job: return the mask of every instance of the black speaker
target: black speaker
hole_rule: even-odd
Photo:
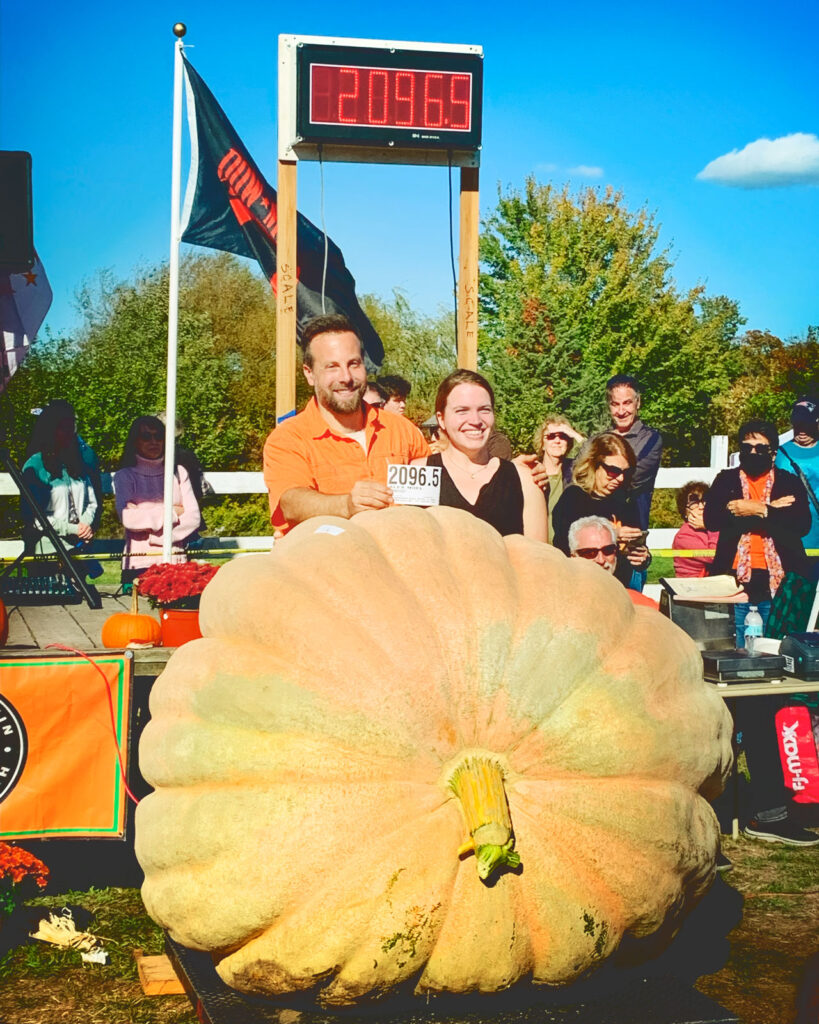
[[[30,270],[35,262],[33,235],[31,168],[31,154],[23,151],[0,151],[0,271],[14,273]]]

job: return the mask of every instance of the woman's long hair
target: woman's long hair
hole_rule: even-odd
[[[163,440],[163,459],[164,455],[165,426],[157,416],[146,415],[138,417],[132,423],[127,436],[122,456],[119,463],[119,468],[131,467],[136,465],[137,459],[137,444],[141,431],[147,428],[158,432]]]
[[[593,494],[594,480],[596,471],[607,455],[620,455],[626,459],[629,468],[623,479],[624,484],[636,468],[636,459],[633,449],[627,440],[612,432],[605,432],[592,437],[586,441],[574,463],[572,477],[574,482],[589,494]]]
[[[87,468],[82,456],[76,431],[76,416],[73,406],[65,400],[55,400],[48,404],[37,417],[26,452],[26,460],[39,453],[45,468],[52,478],[60,478],[64,468],[73,479],[81,479],[87,475]],[[75,424],[71,440],[64,446],[58,448],[56,434],[58,425],[68,418]]]

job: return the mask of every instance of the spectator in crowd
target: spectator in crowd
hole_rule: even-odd
[[[715,556],[710,568],[710,576],[733,572],[748,594],[748,603],[734,604],[737,647],[744,647],[744,624],[749,604],[756,604],[766,625],[773,598],[788,572],[807,578],[810,571],[801,538],[810,529],[810,513],[805,489],[799,478],[785,470],[773,468],[778,446],[778,433],[773,423],[756,419],[743,423],[738,433],[739,451],[739,467],[720,471],[706,496],[704,523],[706,530],[720,533]]]
[[[174,449],[175,465],[184,467],[187,472],[201,513],[203,503],[215,494],[214,489],[207,480],[202,466],[196,454],[191,450],[175,444]],[[176,441],[184,432],[184,424],[177,418],[175,422],[175,437]],[[162,411],[156,415],[164,426],[166,422],[166,413]],[[205,522],[203,516],[197,529],[200,533],[205,530]]]
[[[436,415],[440,428],[449,443],[443,451],[418,461],[427,465],[443,467],[439,504],[465,510],[489,523],[503,535],[520,534],[544,542],[546,538],[546,510],[541,493],[527,466],[489,455],[488,442],[494,426],[494,392],[488,380],[472,370],[460,369],[449,375],[439,387],[436,398]]]
[[[716,552],[710,571],[714,575],[732,572],[748,593],[748,603],[734,603],[737,648],[745,647],[745,619],[750,604],[756,604],[765,625],[769,617],[773,598],[789,572],[804,577],[809,570],[801,538],[810,528],[810,513],[805,489],[798,477],[773,465],[778,446],[778,434],[773,422],[749,419],[738,431],[739,467],[720,472],[707,493],[704,520],[707,529],[720,532]],[[743,831],[752,838],[798,846],[819,845],[819,837],[801,826],[792,815],[789,790],[785,787],[774,718],[781,703],[777,698],[757,697],[737,702],[733,712],[736,730],[741,733],[750,776],[751,802],[755,812]]]
[[[43,409],[36,421],[26,453],[26,460],[22,468],[23,477],[33,497],[60,538],[69,549],[88,544],[94,536],[94,526],[98,513],[98,499],[92,476],[97,459],[89,447],[81,443],[76,430],[76,419],[73,407],[65,400],[55,400]],[[21,509],[25,525],[24,538],[32,544],[37,540],[39,554],[53,553],[53,546],[40,532],[29,504],[23,499]]]
[[[156,416],[141,416],[134,420],[128,434],[119,468],[114,476],[114,484],[117,513],[125,529],[125,542],[122,566],[122,583],[129,585],[150,566],[158,564],[163,553],[164,511],[165,426]],[[178,463],[174,472],[171,562],[185,562],[185,544],[195,536],[201,521],[200,510],[186,469]]]
[[[274,428],[264,445],[264,478],[268,489],[272,524],[283,531],[306,519],[323,514],[349,518],[363,510],[382,509],[392,504],[392,494],[386,483],[389,463],[405,464],[429,454],[429,447],[419,429],[406,418],[363,403],[367,382],[361,340],[350,321],[342,315],[332,314],[311,319],[304,327],[302,338],[304,375],[315,394],[303,411]]]
[[[819,399],[803,395],[792,407],[791,422],[794,436],[792,441],[785,442],[778,451],[775,463],[776,468],[790,471],[799,476],[807,491],[811,514],[811,528],[803,539],[804,546],[810,551],[819,549],[819,442]],[[812,580],[819,580],[819,553],[809,556]]]
[[[617,537],[633,570],[640,572],[647,567],[650,557],[635,505],[629,494],[628,484],[635,467],[635,456],[628,442],[615,433],[603,433],[593,437],[585,443],[575,461],[573,469],[573,482],[564,492],[554,508],[554,545],[569,555],[568,532],[573,521],[591,515],[600,516],[613,522],[617,528]]]
[[[384,408],[386,402],[388,397],[386,392],[374,381],[369,381],[367,387],[363,396],[363,400],[366,404],[375,408]]]
[[[547,416],[534,433],[533,442],[535,451],[546,474],[546,485],[544,491],[547,507],[547,538],[549,543],[553,543],[553,520],[554,508],[564,491],[571,484],[574,459],[567,456],[575,442],[582,443],[584,439],[561,413]]]
[[[570,556],[593,561],[605,571],[613,575],[627,588],[628,594],[634,604],[647,606],[659,611],[658,604],[638,591],[632,589],[628,586],[632,576],[632,567],[628,560],[619,549],[617,538],[617,529],[611,521],[602,517],[592,515],[576,520],[570,526],[568,536]]]
[[[387,411],[400,415],[405,415],[407,400],[411,390],[411,384],[401,376],[395,375],[385,375],[377,378],[377,386],[386,396],[384,407]]]
[[[709,489],[708,484],[702,481],[690,481],[676,491],[676,504],[684,523],[674,536],[671,548],[679,550],[714,550],[719,536],[717,532],[710,532],[705,529],[703,518],[706,498]],[[675,577],[706,577],[714,555],[688,555],[674,557]]]
[[[638,510],[638,525],[644,530],[648,528],[650,508],[655,481],[662,455],[662,439],[660,433],[644,424],[638,415],[641,405],[641,390],[635,377],[623,374],[611,376],[606,385],[608,404],[613,430],[630,444],[636,459],[636,466],[628,487]]]

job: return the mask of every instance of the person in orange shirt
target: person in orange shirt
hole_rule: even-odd
[[[270,433],[264,446],[263,469],[269,496],[272,525],[282,532],[310,517],[328,515],[349,518],[361,511],[384,509],[392,503],[392,494],[387,485],[388,464],[405,464],[429,454],[430,449],[420,430],[407,418],[368,405],[362,400],[368,383],[361,341],[350,321],[339,313],[312,318],[304,327],[302,336],[303,372],[315,395],[301,413],[281,423]]]

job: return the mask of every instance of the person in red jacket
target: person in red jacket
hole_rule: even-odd
[[[690,481],[676,491],[676,501],[679,513],[685,521],[673,539],[672,548],[679,550],[715,550],[719,535],[718,531],[707,531],[704,524],[705,499],[710,487],[704,481]],[[714,555],[705,556],[688,556],[674,557],[675,577],[707,577]]]

